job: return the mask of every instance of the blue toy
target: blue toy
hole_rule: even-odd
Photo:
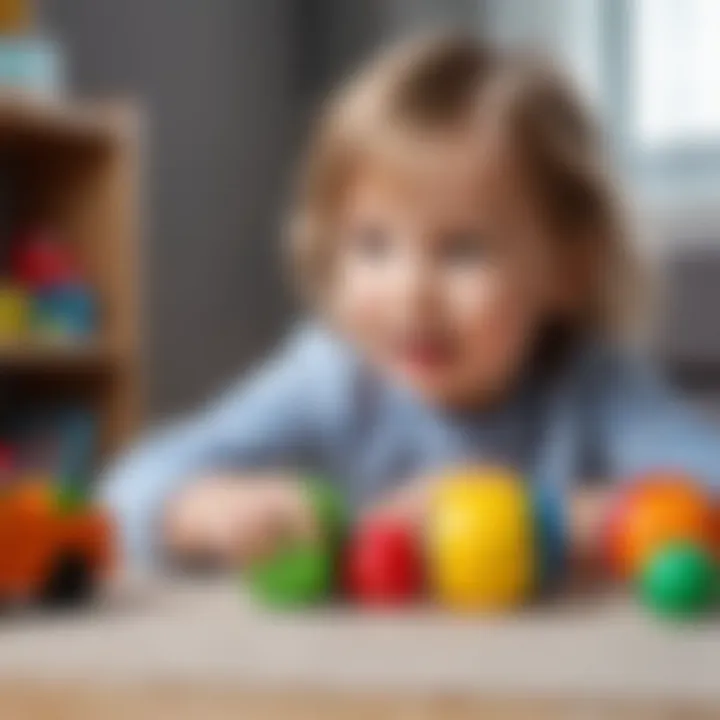
[[[535,523],[538,560],[540,571],[540,591],[549,591],[556,587],[565,575],[567,563],[567,529],[561,494],[558,490],[542,486],[535,489],[533,496],[533,507]]]
[[[64,64],[61,50],[58,44],[49,39],[38,37],[8,37],[0,40],[0,88],[25,91],[38,95],[49,96],[59,94],[63,87]]]
[[[92,293],[84,286],[80,284],[73,284],[44,291],[37,294],[33,302],[32,325],[35,332],[42,336],[60,339],[86,339],[92,336],[97,326],[97,316],[95,300]]]

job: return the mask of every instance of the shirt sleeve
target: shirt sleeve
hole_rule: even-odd
[[[607,365],[599,388],[600,426],[599,431],[603,440],[606,468],[611,478],[624,479],[639,473],[657,469],[679,470],[691,474],[714,488],[720,488],[720,431],[709,419],[704,417],[677,394],[654,369],[634,359],[616,360]]]
[[[121,548],[127,561],[133,566],[153,566],[159,557],[158,528],[162,511],[169,497],[205,473],[261,469],[300,468],[306,464],[313,449],[316,418],[322,402],[322,384],[318,382],[326,371],[330,360],[326,341],[315,332],[306,331],[293,338],[281,352],[231,389],[218,401],[196,416],[153,434],[112,465],[101,480],[100,496],[115,516],[120,535]]]

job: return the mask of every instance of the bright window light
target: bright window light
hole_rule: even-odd
[[[630,20],[630,46],[632,67],[631,106],[631,130],[638,147],[649,150],[668,150],[690,146],[717,145],[720,141],[720,0],[632,0]]]

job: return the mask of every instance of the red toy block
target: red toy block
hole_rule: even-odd
[[[399,521],[387,518],[373,518],[360,522],[348,548],[347,561],[348,591],[359,603],[371,606],[395,606],[409,603],[419,594],[422,584],[422,563],[417,534],[414,529]]]

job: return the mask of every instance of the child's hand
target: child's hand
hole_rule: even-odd
[[[404,485],[391,493],[370,509],[366,514],[370,518],[378,517],[395,519],[409,525],[420,531],[427,515],[429,509],[431,494],[431,489],[435,483],[435,478],[429,477],[423,477]]]
[[[611,492],[607,487],[577,489],[572,493],[568,510],[569,534],[571,555],[576,569],[585,574],[596,574],[600,569],[602,562],[602,530],[605,522],[612,496]]]
[[[606,488],[598,489],[583,489],[573,492],[569,499],[568,516],[571,553],[576,565],[586,569],[590,566],[596,569],[599,561],[601,531],[611,494]],[[426,477],[402,486],[369,510],[368,517],[390,517],[412,525],[419,530],[427,516],[431,494],[436,478]]]
[[[293,538],[312,537],[317,530],[314,517],[305,500],[300,484],[293,479],[282,477],[237,477],[225,476],[208,478],[189,487],[171,502],[165,518],[165,541],[172,551],[181,555],[203,555],[229,565],[241,565],[272,553],[281,543]]]

